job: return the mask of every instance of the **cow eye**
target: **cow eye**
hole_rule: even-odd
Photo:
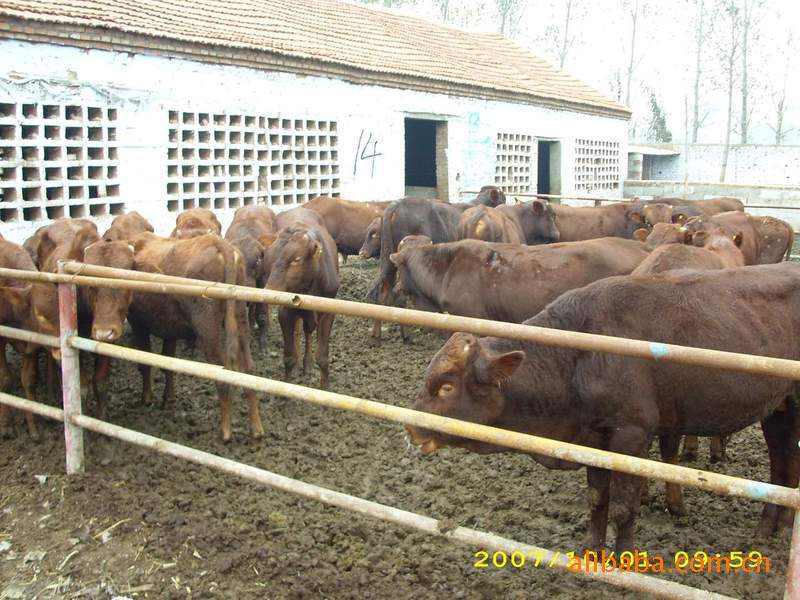
[[[302,259],[302,257],[298,256],[299,257],[295,257],[292,261],[294,263],[299,263]]]
[[[376,236],[375,232],[374,234],[373,232],[370,236],[371,238],[375,238]]]
[[[448,383],[446,383],[441,386],[440,387],[437,393],[438,396],[450,394],[455,389],[453,385]]]

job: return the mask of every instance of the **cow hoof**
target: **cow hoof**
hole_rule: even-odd
[[[251,438],[255,440],[259,440],[263,438],[265,434],[264,430],[262,429],[260,430],[256,430],[251,432]]]
[[[683,462],[693,462],[697,460],[697,456],[696,452],[692,451],[688,451],[690,452],[683,452],[680,457],[680,461]]]
[[[409,335],[410,336],[406,336],[402,337],[402,341],[404,345],[411,345],[413,342],[413,338]]]
[[[683,503],[675,505],[667,505],[667,509],[669,513],[673,516],[677,517],[681,517],[686,516],[688,512]]]
[[[720,463],[727,462],[727,456],[723,453],[711,453],[710,456],[710,462],[715,463]]]
[[[773,535],[776,529],[776,520],[773,518],[762,518],[754,534],[754,539],[758,541],[766,541]]]

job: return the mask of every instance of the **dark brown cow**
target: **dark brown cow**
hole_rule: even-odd
[[[274,213],[269,207],[262,205],[240,207],[235,213],[233,220],[225,234],[225,240],[232,244],[242,255],[244,260],[248,286],[262,288],[266,280],[263,263],[263,254],[265,247],[262,240],[267,236],[273,236],[277,230],[276,218]],[[261,303],[249,303],[248,310],[251,326],[257,327],[257,338],[259,349],[264,350],[266,345],[269,317],[268,305]]]
[[[537,313],[564,292],[606,277],[631,273],[649,253],[639,241],[610,238],[534,246],[489,243],[472,240],[438,244],[422,243],[406,244],[407,237],[401,249],[390,257],[398,269],[398,291],[412,298],[418,308],[457,315],[519,323]]]
[[[129,241],[139,234],[146,232],[154,232],[154,227],[139,213],[134,211],[114,218],[108,230],[103,234],[102,239],[108,242]]]
[[[740,247],[747,265],[776,263],[788,258],[793,242],[794,234],[790,225],[778,219],[771,217],[757,217],[741,212],[732,211],[717,214],[707,217],[695,217],[688,220],[684,223],[684,227],[693,234],[700,231],[704,231],[710,234],[727,235],[732,237],[740,234],[742,239]]]
[[[181,212],[176,218],[176,226],[169,237],[180,239],[185,239],[211,233],[220,236],[222,229],[221,225],[215,215],[211,210],[203,208],[193,208]]]
[[[369,223],[363,243],[359,252],[359,256],[362,258],[380,258],[381,245],[380,238],[383,218],[378,216]]]
[[[506,197],[503,191],[499,187],[491,185],[483,186],[473,201],[475,203],[491,207],[497,207],[506,204]]]
[[[267,288],[302,293],[316,293],[308,290],[318,290],[319,295],[336,296],[339,283],[335,240],[331,249],[330,244],[333,240],[325,227],[321,216],[315,211],[301,207],[278,214],[279,232],[274,242],[263,254],[268,276]],[[317,363],[320,368],[322,387],[327,387],[329,377],[328,364],[328,346],[334,315],[319,314],[307,311],[285,310],[279,316],[284,337],[284,356],[287,375],[292,371],[298,360],[293,338],[287,343],[288,328],[294,331],[298,319],[303,318],[306,345],[303,365],[304,373],[310,368],[311,354],[311,337],[316,327],[317,333]]]
[[[640,228],[644,221],[641,204],[621,202],[596,207],[577,207],[561,205],[551,205],[555,215],[555,223],[560,235],[559,241],[579,241],[604,237],[612,237],[631,238],[635,229]]]
[[[500,210],[490,207],[479,205],[466,210],[462,215],[458,224],[457,239],[475,239],[490,242],[521,244],[525,243],[524,235],[518,222],[512,219]]]
[[[301,208],[281,213],[279,220],[282,226],[275,241],[266,252],[265,260],[270,269],[266,289],[329,297],[336,297],[339,285],[338,264],[335,241],[328,233],[320,216],[316,212]],[[287,378],[291,376],[298,360],[295,338],[296,322],[302,318],[305,341],[303,368],[304,375],[311,367],[312,332],[317,331],[316,363],[321,371],[320,386],[326,388],[329,382],[329,341],[335,315],[330,313],[318,313],[281,306],[278,315],[284,339],[284,363]]]
[[[396,268],[389,258],[401,240],[408,235],[426,235],[435,243],[455,241],[457,237],[458,222],[465,211],[473,206],[477,205],[477,201],[470,203],[452,204],[418,198],[405,198],[389,205],[384,214],[382,223],[381,238],[380,268],[378,276],[367,296],[368,302],[388,304],[392,301],[392,291],[396,276]],[[554,217],[546,202],[534,201],[535,203],[518,207],[501,206],[501,209],[514,208],[508,215],[517,220],[530,244],[531,239],[528,234],[541,236],[540,242],[558,241],[558,232],[554,224]],[[380,323],[376,322],[372,333],[374,339],[380,338]],[[405,330],[401,326],[401,334],[404,341],[409,340]]]
[[[531,245],[552,243],[562,241],[560,232],[557,226],[554,207],[544,200],[537,199],[527,203],[522,203],[511,205],[499,205],[496,210],[515,223],[523,235],[524,243]]]
[[[7,326],[46,333],[58,335],[58,306],[56,286],[49,284],[35,284],[25,281],[0,278],[0,324]],[[22,360],[20,378],[26,399],[36,400],[37,370],[38,353],[45,350],[36,344],[0,338],[0,390],[7,392],[11,384],[12,375],[6,360],[6,348],[9,343],[21,356]],[[28,271],[37,271],[28,253],[23,247],[5,240],[0,240],[0,267]],[[4,437],[13,434],[10,421],[11,409],[6,405],[0,403],[0,436]],[[29,434],[33,439],[38,440],[39,436],[33,413],[24,412]],[[48,388],[52,387],[52,380],[48,377]],[[51,323],[55,323],[55,328],[47,326]],[[58,350],[51,351],[57,356]]]
[[[338,252],[345,257],[358,254],[363,244],[370,223],[375,219],[381,217],[391,202],[387,201],[377,201],[369,202],[353,201],[327,197],[317,197],[304,204],[304,208],[318,212],[328,232],[335,241]]]
[[[453,335],[431,361],[414,409],[634,456],[643,456],[657,434],[668,455],[674,453],[682,434],[727,435],[760,420],[770,454],[771,483],[796,488],[800,471],[800,411],[794,397],[794,381],[659,361],[653,362],[612,355],[460,333]],[[800,264],[784,263],[705,272],[673,272],[645,278],[629,276],[608,278],[566,293],[525,324],[534,326],[653,341],[652,355],[663,358],[667,343],[798,360],[800,352]],[[641,479],[624,473],[589,467],[586,472],[591,490],[590,545],[600,550],[605,544],[608,517],[616,523],[618,552],[634,547],[634,529],[640,501]],[[480,453],[505,452],[506,448],[409,426],[410,440],[428,454],[442,446],[460,446]],[[765,504],[758,534],[769,536],[779,524],[791,524],[792,510]],[[550,468],[577,469],[578,464],[533,454],[533,458]],[[654,307],[658,307],[660,318],[653,318]]]
[[[142,293],[135,293],[128,314],[138,348],[150,352],[150,334],[163,339],[163,355],[174,356],[177,339],[195,340],[197,345],[204,353],[208,362],[224,366],[228,369],[249,372],[254,368],[249,345],[249,329],[245,303],[231,300],[219,301],[204,298]],[[146,232],[135,239],[134,268],[139,271],[246,286],[246,276],[243,262],[234,247],[213,233],[182,240],[163,238]],[[221,409],[221,432],[224,442],[231,439],[231,391],[228,385],[218,383],[217,388]],[[261,437],[263,433],[256,394],[250,390],[244,390],[243,395],[248,403],[250,433],[254,437]],[[152,380],[150,366],[140,365],[143,382],[142,401],[148,405],[152,399]],[[175,393],[174,373],[167,371],[163,402],[173,402]]]

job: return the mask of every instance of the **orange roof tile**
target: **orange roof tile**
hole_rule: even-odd
[[[419,89],[435,84],[439,92],[558,106],[628,118],[630,110],[501,36],[493,33],[470,33],[401,14],[333,0],[114,0],[0,0],[0,15],[10,19],[0,30],[0,36],[26,38],[12,22],[44,24],[37,40],[59,35],[56,27],[49,35],[46,24],[58,24],[78,28],[79,35],[61,35],[59,43],[89,43],[114,31],[154,39],[179,41],[196,47],[211,46],[316,63],[322,71],[337,67],[330,75],[348,79],[347,71],[370,76],[375,83],[391,79],[395,87],[404,82]],[[112,47],[121,47],[112,34]]]

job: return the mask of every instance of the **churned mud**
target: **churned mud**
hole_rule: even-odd
[[[462,546],[275,491],[95,435],[87,437],[87,473],[81,477],[65,478],[62,428],[42,420],[43,442],[30,442],[19,423],[17,438],[0,441],[0,596],[7,598],[386,598],[617,598],[617,589],[527,563],[520,568],[475,568],[476,548]],[[263,400],[262,413],[267,435],[256,443],[247,436],[244,402],[237,400],[233,442],[225,446],[218,440],[218,409],[213,384],[180,376],[175,407],[139,405],[140,377],[134,365],[114,363],[109,421],[342,492],[563,552],[579,549],[587,524],[584,472],[550,472],[523,455],[478,456],[450,448],[424,458],[406,448],[401,426],[274,396]],[[636,535],[643,551],[669,559],[676,552],[762,551],[770,560],[770,574],[672,574],[669,579],[738,597],[775,598],[781,597],[789,545],[788,530],[766,543],[755,544],[752,536],[762,505],[687,489],[688,516],[677,518],[665,513],[662,485],[653,485],[651,502],[642,508]],[[332,334],[331,390],[407,407],[417,392],[426,365],[442,341],[433,333],[416,331],[413,344],[403,346],[396,326],[387,326],[380,347],[368,344],[370,322],[338,316]],[[760,480],[768,480],[766,449],[757,425],[735,435],[728,449],[729,463],[710,465],[705,441],[695,466]],[[342,268],[342,298],[362,300],[375,273],[375,263],[352,260]],[[268,351],[257,355],[257,374],[282,378],[281,336],[273,315]],[[315,386],[319,377],[315,371],[299,381]],[[157,373],[155,390],[159,395],[164,381]]]

